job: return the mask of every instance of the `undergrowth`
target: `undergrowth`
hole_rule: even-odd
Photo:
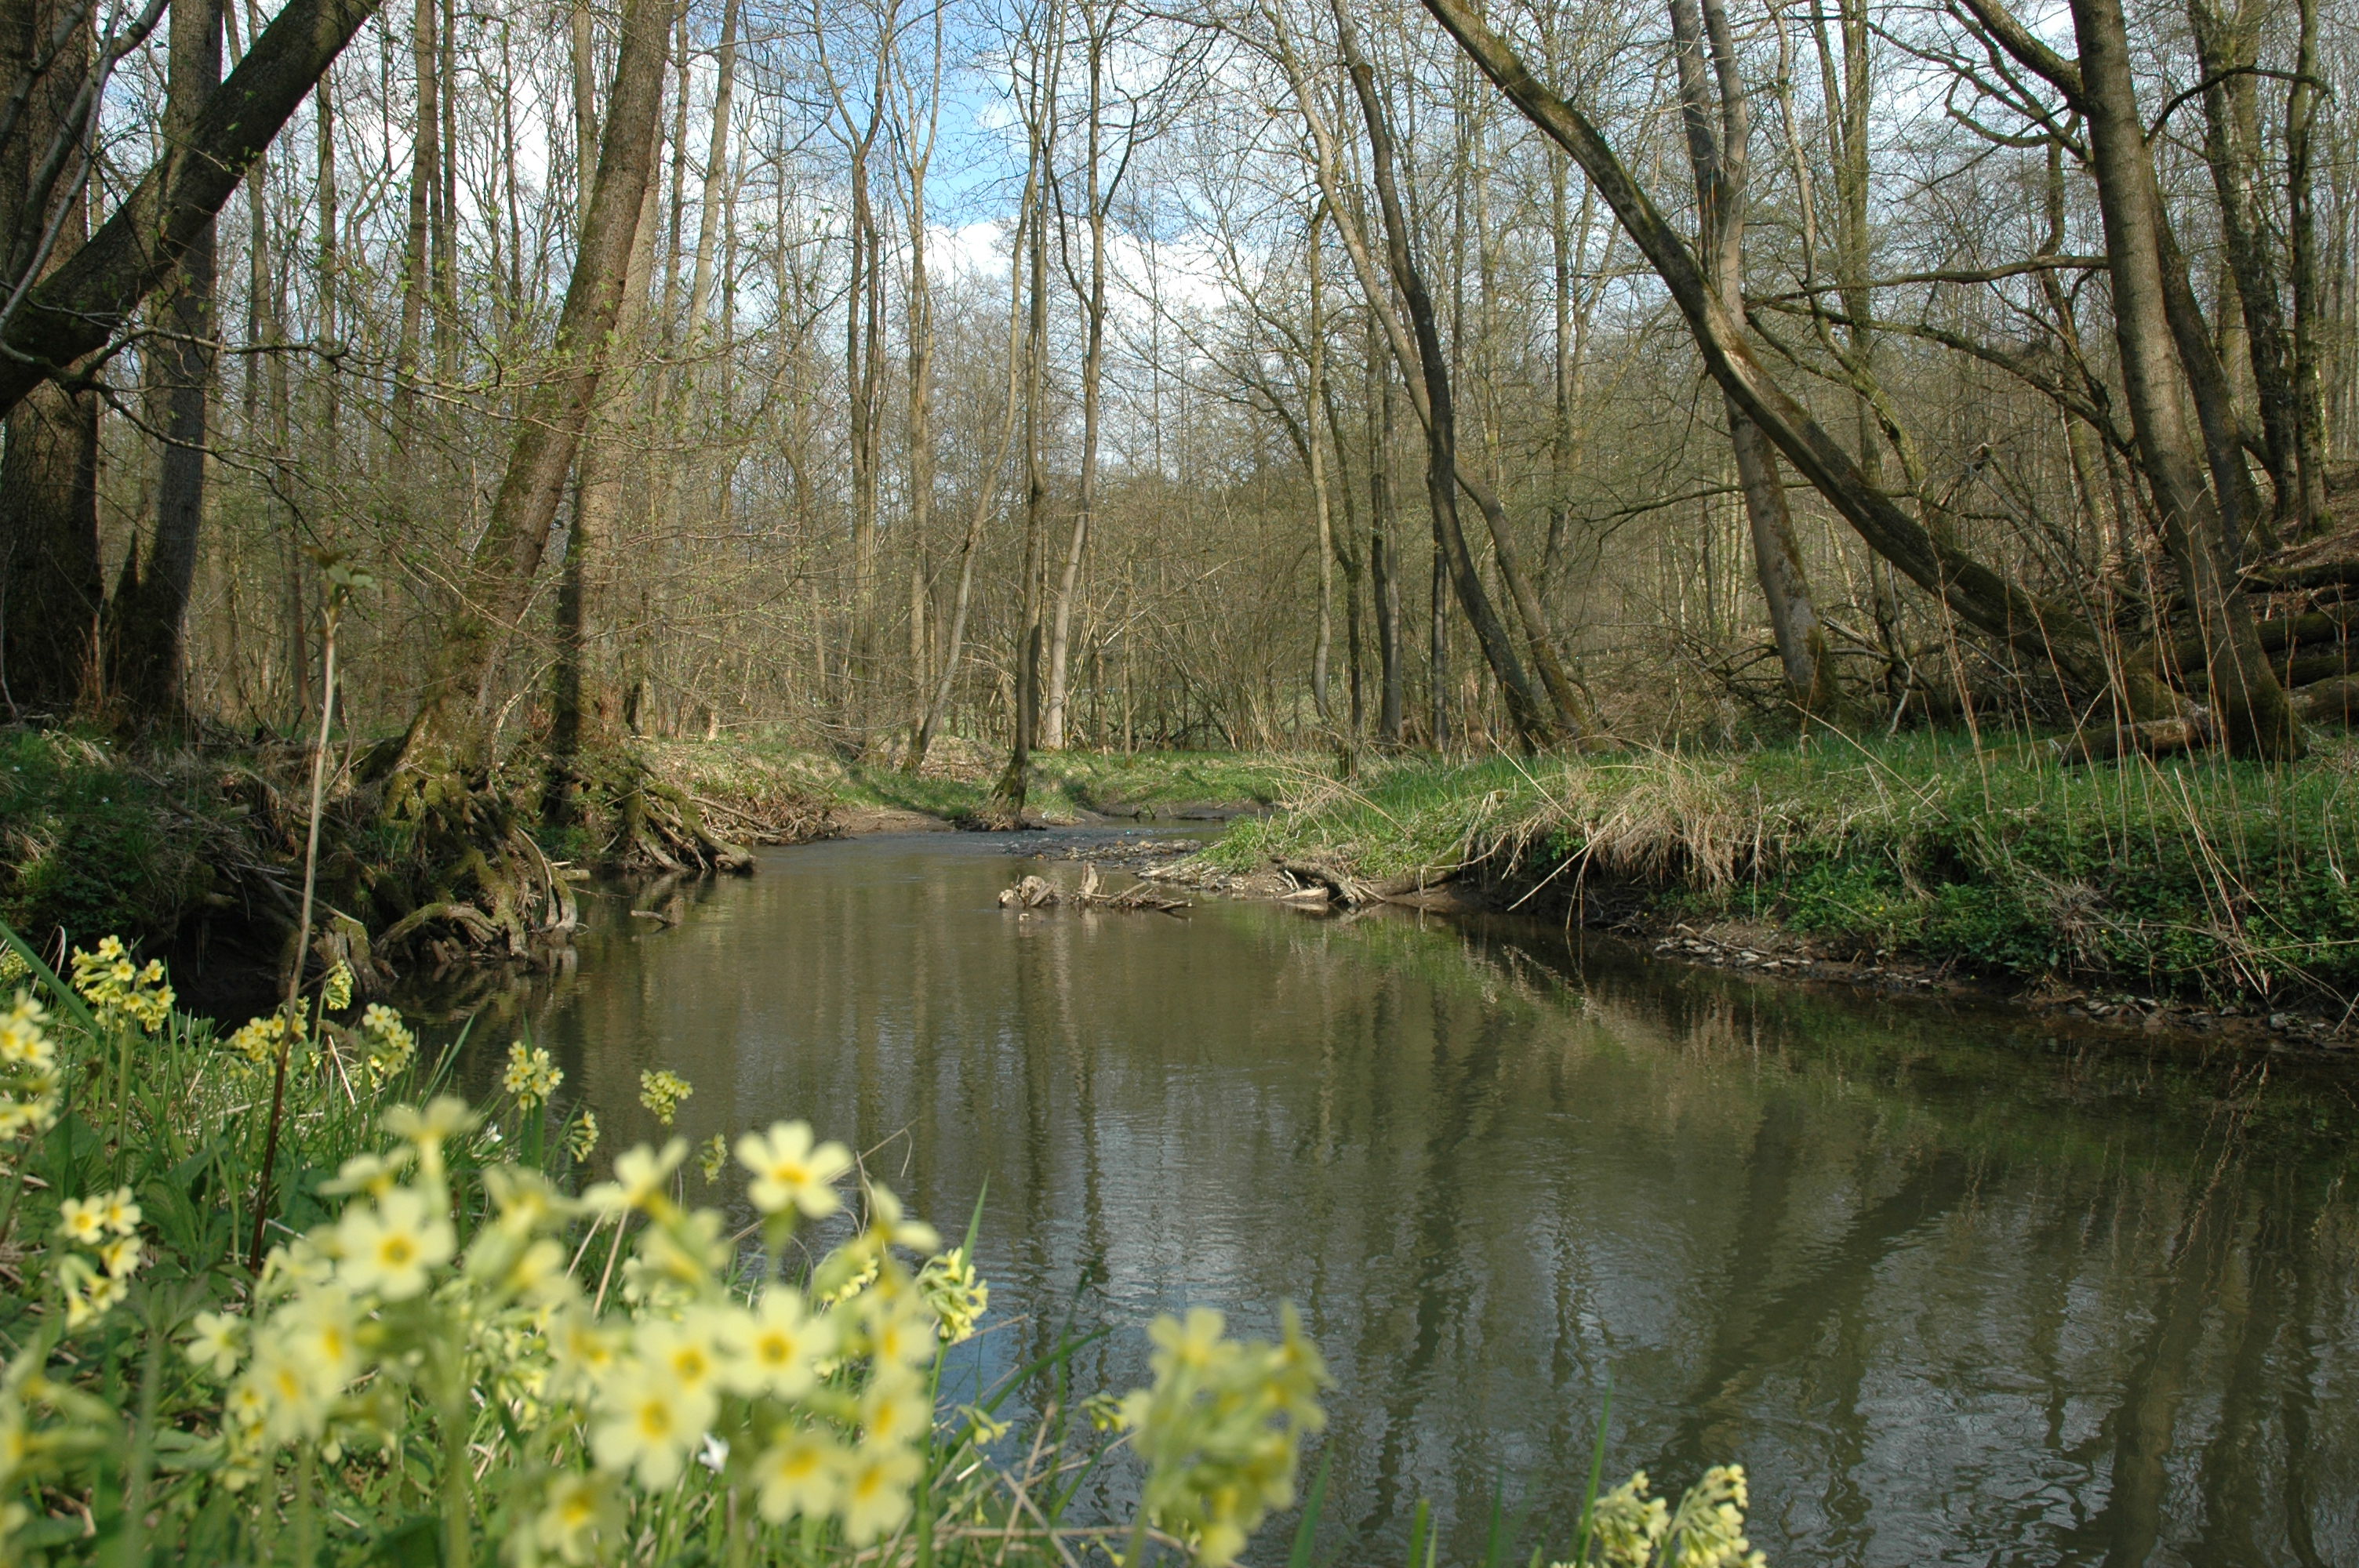
[[[1408,760],[1298,788],[1281,815],[1236,826],[1210,854],[1236,870],[1271,859],[1321,860],[1367,879],[1416,871],[1463,871],[1510,890],[1536,908],[1582,890],[1633,892],[1658,916],[1766,918],[1855,954],[1904,954],[2027,979],[2066,974],[2223,994],[2318,990],[2359,995],[2359,753],[2343,743],[2289,769],[2197,758],[2067,767],[2024,748],[1981,751],[1965,741],[1922,736],[1863,746],[1839,738],[1732,756],[1645,752],[1531,760],[1500,757],[1456,765]]]

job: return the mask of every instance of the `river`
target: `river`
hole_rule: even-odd
[[[1282,1299],[1298,1303],[1335,1377],[1322,1546],[1353,1565],[1398,1561],[1419,1498],[1439,1510],[1444,1562],[1478,1563],[1495,1498],[1519,1544],[1563,1547],[1603,1409],[1608,1480],[1642,1466],[1670,1488],[1724,1459],[1750,1471],[1753,1541],[1777,1564],[2353,1563],[2359,1550],[2359,1208],[2349,1183],[2359,1120],[2347,1070],[2130,1038],[2059,1035],[2053,1022],[1935,1002],[1884,1000],[1667,964],[1527,923],[1325,917],[1258,903],[1201,902],[1186,914],[1000,911],[994,895],[1025,870],[1072,881],[1077,866],[1011,857],[1006,839],[945,834],[852,839],[766,853],[756,877],[692,885],[666,928],[605,889],[569,971],[505,997],[478,1026],[476,1071],[527,1022],[604,1122],[606,1154],[659,1131],[636,1100],[640,1071],[668,1066],[694,1084],[679,1129],[694,1140],[797,1116],[854,1145],[917,1211],[955,1236],[984,1192],[978,1260],[994,1290],[987,1334],[959,1351],[951,1381],[971,1391],[1072,1329],[1111,1328],[1079,1358],[1082,1390],[1144,1381],[1147,1320],[1196,1303],[1223,1308],[1235,1329],[1267,1331]],[[1122,1471],[1082,1507],[1122,1512]],[[1247,1559],[1285,1556],[1274,1525]]]

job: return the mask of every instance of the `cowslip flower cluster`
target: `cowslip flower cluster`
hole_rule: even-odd
[[[104,1027],[115,1027],[129,1022],[148,1033],[161,1028],[168,1019],[176,995],[166,980],[161,960],[151,960],[144,967],[134,965],[119,937],[110,935],[103,939],[94,952],[75,948],[71,958],[71,983]]]
[[[46,1031],[47,1010],[27,993],[19,989],[5,1011],[0,1011],[0,1143],[26,1134],[37,1137],[52,1126],[58,1119],[62,1079],[56,1045]]]
[[[642,1072],[640,1078],[640,1100],[667,1129],[672,1125],[679,1105],[694,1093],[690,1084],[668,1069]]]
[[[1643,1470],[1596,1500],[1593,1515],[1593,1562],[1617,1568],[1766,1568],[1765,1554],[1752,1549],[1744,1532],[1747,1495],[1745,1473],[1741,1465],[1712,1466],[1682,1498],[1675,1512],[1663,1498],[1648,1496],[1649,1479]]]
[[[474,1135],[479,1120],[455,1099],[388,1112],[389,1150],[353,1159],[323,1191],[348,1199],[340,1216],[272,1251],[246,1314],[201,1314],[185,1350],[192,1362],[226,1384],[220,1460],[234,1482],[265,1475],[272,1452],[296,1444],[361,1445],[396,1442],[407,1406],[495,1409],[508,1450],[479,1483],[495,1492],[475,1511],[499,1523],[516,1563],[607,1561],[624,1538],[631,1495],[659,1496],[702,1472],[740,1498],[735,1518],[831,1523],[855,1545],[874,1544],[907,1523],[934,1418],[929,1367],[948,1331],[971,1332],[985,1290],[963,1257],[917,1259],[939,1241],[881,1185],[864,1188],[861,1227],[799,1283],[775,1272],[753,1290],[732,1287],[734,1251],[721,1214],[676,1203],[671,1178],[689,1153],[684,1139],[623,1152],[608,1179],[571,1200],[535,1173],[503,1165],[482,1173],[488,1215],[463,1242],[452,1222],[451,1151]],[[841,1207],[850,1156],[798,1122],[740,1141],[775,1230]],[[623,1250],[619,1271],[592,1261],[577,1279],[571,1228],[584,1217]],[[936,1308],[955,1302],[955,1326]]]
[[[143,1246],[136,1232],[143,1214],[128,1186],[106,1195],[64,1199],[60,1206],[57,1235],[63,1245],[57,1250],[56,1275],[64,1298],[68,1328],[79,1327],[119,1304],[128,1294],[130,1280],[143,1261]]]
[[[563,1080],[564,1074],[554,1065],[550,1054],[545,1048],[528,1047],[523,1041],[516,1041],[510,1046],[501,1082],[502,1088],[515,1098],[519,1109],[529,1110],[548,1101]]]
[[[322,979],[321,1002],[326,1011],[340,1012],[350,1007],[353,1000],[355,979],[354,973],[347,962],[340,958]]]
[[[1199,1563],[1210,1568],[1232,1563],[1267,1512],[1292,1504],[1300,1436],[1325,1424],[1318,1394],[1332,1383],[1318,1352],[1302,1334],[1299,1315],[1289,1303],[1283,1307],[1277,1343],[1228,1339],[1223,1314],[1208,1308],[1190,1309],[1184,1322],[1164,1314],[1152,1326],[1154,1385],[1128,1395],[1120,1405],[1120,1418],[1148,1470],[1142,1499],[1145,1515],[1190,1543]]]
[[[371,1003],[364,1011],[359,1031],[364,1050],[364,1065],[373,1087],[381,1086],[408,1067],[416,1055],[416,1038],[395,1010],[381,1003]]]
[[[577,1163],[586,1162],[596,1147],[600,1135],[600,1127],[593,1111],[585,1107],[579,1110],[565,1140],[567,1151]]]
[[[250,1066],[260,1067],[274,1063],[282,1046],[300,1037],[300,1031],[285,1013],[274,1013],[266,1017],[253,1018],[232,1033],[227,1043],[230,1048],[238,1053]]]

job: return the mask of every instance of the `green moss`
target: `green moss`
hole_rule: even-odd
[[[211,888],[212,877],[203,849],[206,827],[226,817],[230,810],[209,777],[188,758],[133,765],[104,740],[68,732],[0,730],[0,920],[30,934],[64,930],[80,938],[110,932],[169,933],[189,906]]]

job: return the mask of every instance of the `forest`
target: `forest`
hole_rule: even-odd
[[[341,727],[467,760],[776,726],[853,754],[900,758],[953,734],[1005,753],[1027,748],[1509,749],[1977,724],[2277,756],[2342,719],[2348,435],[2359,412],[2359,135],[2342,96],[2358,44],[2337,8],[2255,1],[2016,15],[1997,4],[1594,9],[1155,7],[1115,1],[540,8],[298,5],[277,17],[179,1],[118,16],[66,0],[19,6],[9,37],[5,706],[18,721],[92,723],[117,734],[301,734],[318,717],[326,607],[340,597]]]

